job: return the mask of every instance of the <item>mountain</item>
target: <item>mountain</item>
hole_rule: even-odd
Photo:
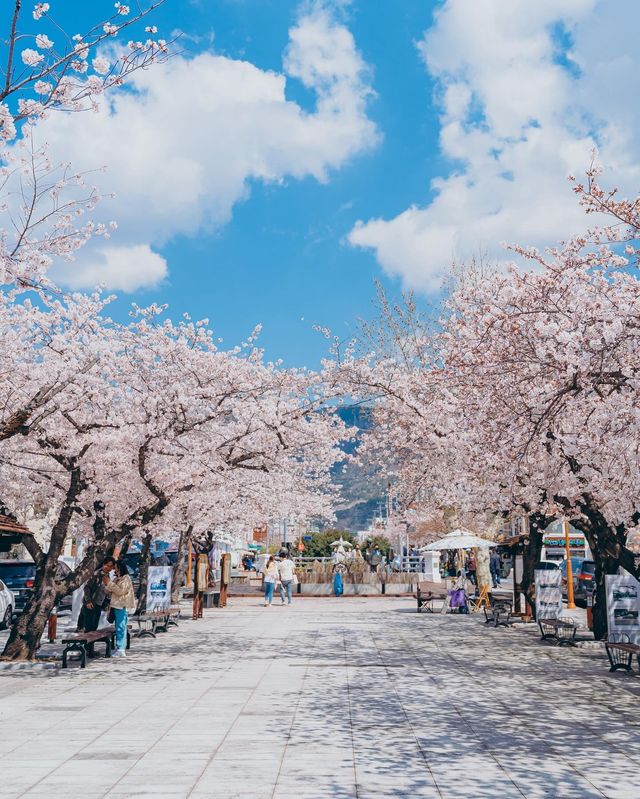
[[[364,463],[361,465],[345,461],[335,466],[333,474],[335,483],[339,486],[343,500],[336,512],[338,527],[353,532],[367,528],[372,518],[379,515],[386,505],[386,481],[373,464]],[[370,409],[359,404],[339,409],[338,413],[343,421],[350,426],[355,426],[360,431],[370,430],[373,424]],[[360,436],[359,432],[355,440],[343,444],[342,448],[346,455],[352,455],[357,451]]]

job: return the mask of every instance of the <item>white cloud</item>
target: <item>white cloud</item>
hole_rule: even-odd
[[[130,291],[161,279],[165,273],[151,251],[179,234],[194,235],[204,228],[214,229],[228,222],[235,204],[247,198],[252,180],[274,182],[310,176],[322,182],[354,156],[377,144],[378,130],[367,116],[366,104],[371,92],[368,70],[349,31],[333,17],[325,4],[312,4],[291,31],[282,74],[263,70],[250,63],[204,52],[191,59],[177,55],[166,63],[135,74],[130,89],[112,96],[109,104],[103,99],[97,114],[54,115],[42,125],[55,157],[73,162],[74,169],[82,170],[108,164],[108,171],[96,179],[101,190],[118,192],[116,201],[105,201],[103,214],[119,222],[114,241],[121,250],[101,250],[107,262],[106,272],[101,272],[94,251],[82,254],[74,268],[63,270],[74,285],[85,285],[94,277],[113,276],[120,288]],[[286,98],[287,78],[298,79],[316,95],[316,106],[311,113]],[[142,258],[140,247],[146,247],[139,281],[123,276],[125,248]]]
[[[139,245],[98,247],[89,251],[87,255],[80,263],[66,264],[58,269],[58,277],[68,286],[73,289],[92,289],[99,285],[103,285],[112,290],[128,292],[156,287],[168,276],[167,261],[160,255],[152,251],[149,245],[141,244]]]
[[[640,121],[636,83],[640,65],[634,33],[640,22],[640,5],[631,0],[614,4],[607,0],[508,0],[447,0],[419,45],[419,51],[437,85],[441,150],[453,163],[450,175],[432,181],[432,196],[424,207],[413,206],[391,220],[376,219],[356,225],[348,237],[353,245],[372,249],[387,273],[400,276],[407,285],[426,291],[437,291],[453,257],[463,259],[482,251],[499,260],[506,257],[500,245],[504,241],[544,247],[585,228],[586,222],[565,178],[571,173],[581,174],[588,165],[591,149],[597,144],[610,181],[635,194],[640,182],[640,148],[636,134]],[[569,33],[573,44],[567,53],[558,40]]]

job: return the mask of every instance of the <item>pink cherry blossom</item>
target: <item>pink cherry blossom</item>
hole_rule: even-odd
[[[40,64],[45,58],[43,54],[39,53],[35,50],[31,49],[26,49],[22,51],[21,56],[23,63],[28,66],[34,67]]]

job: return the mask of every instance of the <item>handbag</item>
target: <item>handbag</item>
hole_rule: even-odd
[[[466,605],[466,598],[464,589],[455,589],[451,591],[450,600],[450,606],[454,608],[462,607]]]
[[[110,606],[107,616],[107,621],[110,625],[115,623],[115,615],[114,608]]]

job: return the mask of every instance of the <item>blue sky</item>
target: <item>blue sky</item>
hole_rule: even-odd
[[[357,327],[357,317],[371,315],[375,278],[381,279],[390,291],[398,291],[398,281],[386,278],[371,254],[349,246],[344,239],[358,219],[399,213],[413,197],[423,197],[425,187],[440,167],[437,143],[438,127],[431,108],[431,88],[415,47],[415,40],[429,23],[433,4],[409,0],[402,15],[389,14],[388,3],[357,4],[348,10],[348,25],[367,64],[372,65],[375,96],[369,101],[368,112],[383,133],[383,141],[371,152],[355,156],[341,168],[332,171],[326,184],[309,177],[301,180],[286,178],[281,186],[252,181],[249,198],[234,208],[232,221],[219,230],[193,238],[180,236],[163,250],[170,264],[170,278],[160,290],[144,292],[144,299],[169,302],[174,311],[185,309],[195,317],[207,317],[228,343],[239,340],[257,322],[264,324],[261,339],[269,357],[281,357],[288,363],[314,365],[326,352],[326,341],[312,329],[313,323],[329,326],[341,335],[350,335]],[[188,13],[180,12],[179,25],[186,34],[214,35],[214,50],[229,57],[249,60],[264,70],[281,71],[288,30],[298,17],[300,3],[287,0],[204,0],[186,4]],[[287,96],[312,111],[314,99],[297,81],[287,84]],[[172,2],[163,10],[164,28],[178,25]],[[184,45],[195,52],[202,44],[186,41]]]
[[[110,168],[101,186],[119,195],[99,212],[120,224],[108,250],[91,247],[63,277],[71,287],[89,288],[99,281],[119,290],[118,314],[131,303],[169,302],[171,313],[205,317],[230,346],[261,322],[267,356],[294,365],[317,365],[327,346],[312,325],[328,326],[343,337],[355,333],[359,317],[372,315],[375,278],[394,296],[403,288],[415,289],[424,302],[437,301],[452,258],[462,260],[481,253],[498,262],[505,259],[502,241],[545,246],[585,227],[565,177],[583,172],[596,145],[610,179],[631,193],[640,186],[638,55],[632,32],[640,21],[639,3],[584,0],[529,2],[525,0],[406,0],[373,2],[368,0],[168,0],[153,20],[166,38],[181,30],[180,52],[168,63],[136,77],[131,88],[97,114],[47,120],[46,131],[54,149],[86,169],[106,162]],[[65,3],[66,26],[82,28],[81,22],[113,3]]]

